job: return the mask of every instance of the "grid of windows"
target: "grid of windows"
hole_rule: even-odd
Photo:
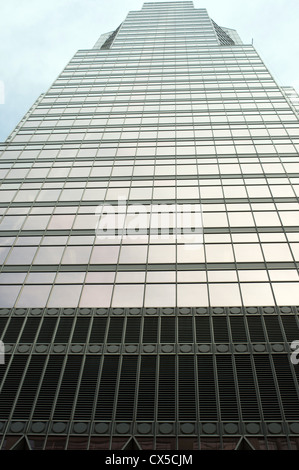
[[[284,95],[275,83],[252,46],[212,47],[208,41],[204,47],[194,41],[195,49],[172,44],[172,50],[162,51],[155,45],[151,54],[148,50],[123,50],[117,46],[117,37],[123,43],[122,33],[131,44],[132,21],[139,29],[141,20],[148,21],[145,12],[153,7],[147,6],[143,11],[130,14],[119,30],[110,50],[79,51],[47,93],[37,104],[1,154],[1,174],[4,179],[1,189],[1,258],[3,265],[0,278],[2,307],[59,306],[117,306],[198,305],[245,305],[298,303],[298,191],[298,121]],[[97,220],[95,209],[100,203],[115,206],[119,197],[127,199],[129,204],[142,204],[150,215],[153,204],[171,205],[181,203],[196,205],[200,201],[204,234],[191,252],[173,236],[161,237],[152,234],[150,216],[144,226],[146,233],[133,241],[124,239],[119,247],[115,240],[104,243],[93,235]],[[204,10],[189,9],[190,23],[198,16],[199,26],[208,18]],[[168,19],[165,24],[150,22],[150,28],[168,27],[170,38],[173,33]],[[11,286],[11,268],[19,271]],[[153,33],[142,27],[142,36],[147,37]]]

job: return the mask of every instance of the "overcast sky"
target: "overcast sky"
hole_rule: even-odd
[[[0,141],[4,141],[40,94],[46,91],[78,49],[92,48],[100,35],[117,28],[130,10],[141,10],[143,0],[54,0],[50,2],[43,0],[0,0]],[[293,85],[299,92],[299,0],[194,0],[194,8],[206,8],[210,16],[218,25],[236,29],[245,44],[254,40],[254,46],[280,85]],[[1,89],[4,84],[4,102],[3,104]]]

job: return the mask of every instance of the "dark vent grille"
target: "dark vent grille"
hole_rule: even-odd
[[[149,317],[144,319],[143,341],[145,343],[157,343],[157,337],[158,329],[157,331],[158,325],[158,318],[154,317]]]
[[[210,319],[207,315],[203,317],[195,317],[196,335],[196,339],[197,343],[210,343],[211,341],[210,323]]]
[[[86,354],[65,356],[54,349],[57,355],[48,353],[53,349],[32,348],[28,353],[16,354],[13,360],[9,355],[5,354],[5,365],[0,367],[1,387],[0,418],[12,417],[16,420],[32,420],[65,420],[72,419],[85,420],[150,421],[154,420],[165,421],[181,420],[214,422],[220,419],[224,421],[299,420],[298,387],[299,369],[291,364],[289,354],[276,352],[274,347],[272,356],[266,353],[272,346],[267,344],[265,351],[258,354],[251,354],[252,348],[234,349],[234,354],[228,353],[220,354],[221,348],[194,348],[195,354],[185,348],[179,354],[165,353],[172,350],[161,347],[159,355],[150,348],[130,349],[126,346],[122,347],[123,355],[112,348],[103,349],[104,354],[90,355],[91,350],[87,344]],[[108,317],[88,316],[60,317],[8,317],[2,323],[7,338],[20,338],[30,344],[37,336],[37,343],[48,343],[55,335],[55,342],[67,342],[71,337],[72,342],[108,343],[139,343],[141,335],[144,343],[192,343],[196,332],[196,341],[201,344],[210,343],[212,330],[215,343],[229,343],[231,338],[237,343],[250,341],[281,343],[286,336],[292,340],[296,339],[297,324],[295,315],[179,315],[175,316],[115,315]]]
[[[1,317],[0,320],[0,339],[2,339],[4,330],[7,322],[7,318],[3,317]]]
[[[57,355],[59,356],[50,356],[47,364],[46,369],[44,376],[42,380],[42,384],[39,392],[33,415],[33,419],[49,419],[51,412],[56,391],[62,369],[64,358],[64,356]]]
[[[56,318],[46,317],[42,319],[33,317],[21,318],[11,317],[7,323],[7,319],[2,319],[2,330],[6,328],[3,338],[4,343],[20,341],[26,343],[33,343],[36,337],[38,343],[50,343],[53,339],[53,335],[57,327],[54,342],[59,343],[67,343],[70,339],[74,343],[102,343],[106,341],[110,343],[139,343],[141,334],[143,343],[157,343],[158,339],[163,343],[173,343],[177,341],[181,343],[192,343],[196,339],[196,343],[227,343],[231,340],[236,343],[251,341],[256,342],[284,342],[285,334],[289,343],[296,338],[295,331],[299,333],[295,316],[283,316],[279,317],[272,315],[265,316],[249,315],[245,317],[239,316],[217,316],[210,316],[147,317],[126,317],[112,316],[108,322],[108,335],[106,331],[107,318],[74,317],[64,317],[59,319],[58,327]]]
[[[58,327],[57,332],[55,337],[54,342],[61,343],[68,342],[70,335],[73,323],[73,318],[61,318]]]
[[[141,319],[139,318],[128,318],[126,328],[125,343],[139,343],[140,339],[140,327]]]
[[[237,355],[236,354],[235,359],[237,372],[238,384],[238,388],[241,401],[242,418],[245,420],[259,420],[260,416],[253,374],[252,371],[252,366],[250,357]]]
[[[176,396],[175,383],[175,356],[160,356],[160,367],[159,384],[158,407],[158,420],[175,420],[175,401]]]
[[[274,316],[270,316],[270,317],[265,316],[264,319],[266,326],[268,338],[270,342],[284,342],[284,339],[282,335],[278,317]]]
[[[178,387],[179,409],[179,420],[196,420],[196,407],[195,388],[194,365],[194,356],[179,356],[179,382]]]
[[[71,414],[74,400],[76,392],[78,380],[82,359],[82,357],[78,356],[69,356],[65,368],[64,373],[60,387],[59,393],[56,405],[54,414],[53,419],[69,419]]]
[[[229,341],[229,337],[226,317],[213,317],[214,342],[218,343],[222,343],[220,342],[228,343]]]
[[[110,319],[110,323],[107,341],[109,343],[120,343],[122,340],[123,327],[124,319],[123,317],[113,317]]]
[[[4,382],[3,387],[1,391],[0,410],[0,415],[2,419],[8,418],[11,412],[11,409],[14,402],[15,397],[20,385],[21,381],[25,368],[28,356],[18,355],[13,357],[8,373]],[[6,357],[6,361],[10,358]]]
[[[248,327],[249,327],[250,337],[252,342],[265,342],[265,340],[262,323],[261,318],[258,316],[253,316],[251,317],[247,317]]]
[[[193,318],[191,317],[178,317],[178,341],[181,343],[187,343],[192,342],[193,344],[193,333],[192,322]]]
[[[101,379],[100,387],[98,395],[97,407],[96,408],[95,419],[103,420],[112,418],[112,417],[117,376],[118,370],[119,356],[106,356],[104,362]]]
[[[281,416],[280,409],[271,368],[269,359],[266,355],[260,356],[254,355],[255,366],[258,380],[258,387],[261,400],[262,404],[264,419],[275,420],[280,420]]]
[[[133,416],[135,397],[136,380],[137,356],[123,356],[122,367],[120,379],[116,415],[116,420],[132,420]]]
[[[279,387],[284,410],[285,416],[287,420],[292,420],[299,419],[298,395],[292,374],[291,370],[290,359],[285,355],[273,355],[273,360],[275,368],[276,375]]]
[[[90,337],[90,342],[93,343],[103,343],[105,338],[105,334],[106,328],[107,318],[94,318],[91,332]]]
[[[41,326],[37,340],[38,343],[50,343],[52,339],[57,320],[56,318],[46,318],[48,317],[44,318]]]
[[[176,330],[175,326],[176,326],[175,322],[175,318],[168,318],[162,317],[161,320],[161,334],[160,339],[161,343],[174,343],[176,340]]]
[[[25,376],[18,399],[13,416],[13,419],[20,419],[28,417],[35,399],[35,395],[39,384],[40,377],[42,373],[45,360],[46,356],[32,356],[32,357]]]
[[[244,319],[241,317],[232,316],[231,318],[230,316],[230,323],[232,338],[233,342],[239,343],[240,342],[247,342],[248,340],[246,333],[245,325],[244,323]]]
[[[85,342],[87,338],[90,322],[90,318],[78,318],[75,326],[72,338],[72,342],[74,343],[79,342]]]
[[[156,380],[156,356],[141,356],[141,365],[139,385],[137,417],[138,420],[153,420],[155,416],[155,408],[156,402],[155,398]]]
[[[99,375],[99,371],[101,356],[87,356],[85,362],[79,390],[78,398],[74,415],[74,419],[91,419],[95,397],[96,388]]]
[[[213,356],[198,356],[197,360],[198,372],[198,383],[199,405],[199,411],[201,420],[213,421],[218,419],[217,407],[216,390],[214,371]]]
[[[26,322],[20,339],[20,342],[33,342],[35,338],[36,333],[40,323],[40,318],[33,318],[29,317]]]
[[[235,386],[234,381],[234,377],[232,365],[232,361],[230,356],[217,356],[217,373],[218,379],[219,395],[221,410],[221,416],[222,420],[239,420],[238,409]]]
[[[10,321],[5,334],[3,340],[4,343],[15,342],[17,341],[19,335],[24,322],[24,318],[19,318],[11,317]]]
[[[298,325],[294,316],[289,316],[288,314],[287,316],[283,316],[281,317],[288,343],[298,339],[299,337]]]

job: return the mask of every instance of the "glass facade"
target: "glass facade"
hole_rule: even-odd
[[[0,366],[2,376],[0,425],[3,449],[18,444],[36,448],[121,448],[133,446],[158,449],[255,448],[296,448],[299,431],[297,368],[290,361],[290,343],[298,338],[299,277],[299,204],[299,140],[298,97],[293,89],[279,87],[252,45],[243,44],[235,30],[219,27],[204,9],[195,9],[191,1],[176,2],[145,3],[140,11],[132,11],[114,32],[103,34],[92,49],[78,51],[47,92],[41,96],[0,149],[0,262],[0,329],[6,348],[6,366]]]

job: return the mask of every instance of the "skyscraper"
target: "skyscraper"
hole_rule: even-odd
[[[218,26],[204,9],[195,9],[191,1],[146,3],[140,11],[132,11],[115,31],[102,35],[92,50],[79,50],[47,92],[40,97],[1,148],[1,221],[0,326],[5,347],[4,365],[0,363],[0,427],[2,448],[65,449],[235,449],[298,449],[299,443],[298,370],[295,347],[298,334],[299,291],[298,262],[299,129],[297,97],[292,89],[279,87],[252,45],[244,45],[235,30]]]

